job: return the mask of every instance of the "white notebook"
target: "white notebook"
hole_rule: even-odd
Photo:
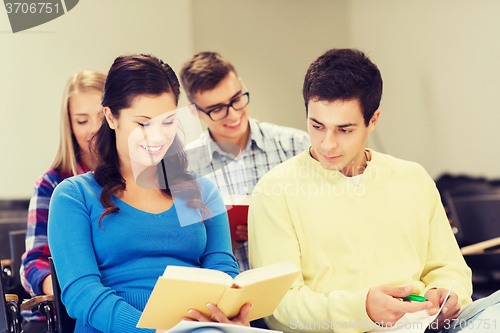
[[[434,321],[441,312],[455,284],[454,282],[447,295],[438,312],[434,315],[430,317],[428,310],[423,310],[418,312],[405,314],[394,326],[390,328],[386,328],[380,327],[376,329],[369,331],[368,333],[390,332],[391,333],[421,333],[425,332],[426,328]]]
[[[212,322],[183,321],[181,321],[171,329],[166,331],[157,330],[157,332],[174,333],[189,333],[198,328],[206,328],[213,327],[219,329],[225,333],[283,333],[282,331],[266,330],[258,328],[249,327],[231,324],[227,324]]]

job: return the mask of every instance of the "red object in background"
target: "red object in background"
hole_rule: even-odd
[[[236,231],[236,227],[239,225],[247,225],[248,219],[248,212],[251,196],[249,195],[234,195],[230,196],[224,196],[223,199],[228,215],[231,235],[231,239],[235,241],[244,241],[247,240],[237,236]]]

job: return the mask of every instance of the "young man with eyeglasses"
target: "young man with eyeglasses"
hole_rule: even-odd
[[[274,167],[310,147],[310,141],[306,132],[300,130],[258,121],[249,117],[249,108],[250,94],[245,87],[232,64],[218,53],[212,52],[199,52],[185,62],[180,73],[181,81],[189,99],[197,108],[199,116],[207,124],[207,129],[196,142],[189,144],[187,148],[190,169],[196,173],[209,178],[217,185],[222,195],[247,195],[251,193],[258,180]],[[241,271],[249,269],[247,240],[237,244],[233,242],[234,253]],[[246,226],[239,226],[238,235],[243,239],[247,239]],[[197,146],[209,147],[207,149],[189,149]]]
[[[402,160],[366,148],[367,138],[379,121],[382,90],[382,77],[376,65],[361,51],[349,49],[332,49],[311,63],[304,80],[303,91],[311,148],[273,169],[259,181],[253,192],[249,215],[250,262],[253,269],[290,259],[302,272],[272,315],[264,320],[270,328],[287,332],[350,332],[383,331],[382,327],[404,328],[412,332],[424,332],[429,324],[429,315],[436,315],[443,304],[442,311],[427,329],[442,333],[467,332],[500,332],[500,292],[472,303],[471,271],[464,261],[451,229],[434,182],[422,167],[416,163]],[[401,301],[412,293],[418,295],[416,301]],[[421,322],[412,314],[421,311]],[[407,322],[399,321],[404,315]]]

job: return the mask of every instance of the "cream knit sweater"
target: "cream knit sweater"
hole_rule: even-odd
[[[249,216],[250,263],[253,268],[289,260],[303,271],[271,317],[265,319],[269,327],[288,332],[365,332],[373,325],[365,310],[366,296],[370,287],[385,284],[398,287],[412,284],[414,293],[423,295],[429,288],[440,287],[448,289],[456,281],[454,289],[462,306],[471,302],[471,273],[460,252],[442,206],[439,194],[432,179],[420,165],[371,151],[372,158],[364,172],[357,190],[339,171],[324,170],[306,151],[273,169],[259,181],[253,193]]]

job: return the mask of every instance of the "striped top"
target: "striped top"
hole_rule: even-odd
[[[201,134],[199,138],[186,146],[189,163],[189,169],[198,175],[206,177],[217,186],[222,195],[246,195],[251,194],[258,181],[274,167],[309,148],[311,144],[308,133],[298,129],[262,122],[255,119],[249,118],[250,136],[245,148],[238,158],[231,154],[224,151],[213,139],[208,130]],[[234,253],[241,271],[249,270],[248,251],[248,242],[243,242]]]
[[[251,194],[253,189],[262,176],[276,166],[310,147],[310,140],[308,134],[301,130],[258,121],[249,117],[250,133],[250,138],[245,148],[239,158],[222,150],[219,145],[215,142],[207,129],[197,140],[186,146],[189,162],[189,169],[199,175],[204,176],[215,183],[222,195],[244,195]]]
[[[26,243],[26,251],[23,255],[20,271],[21,282],[24,287],[32,296],[43,295],[42,286],[42,282],[45,277],[50,274],[50,268],[48,260],[50,253],[48,246],[47,233],[47,228],[49,205],[52,194],[56,186],[65,179],[72,176],[72,173],[62,173],[55,169],[51,169],[35,181],[34,188],[34,192],[30,201],[27,224]],[[80,161],[77,165],[77,170],[78,174],[83,174],[90,170]]]

